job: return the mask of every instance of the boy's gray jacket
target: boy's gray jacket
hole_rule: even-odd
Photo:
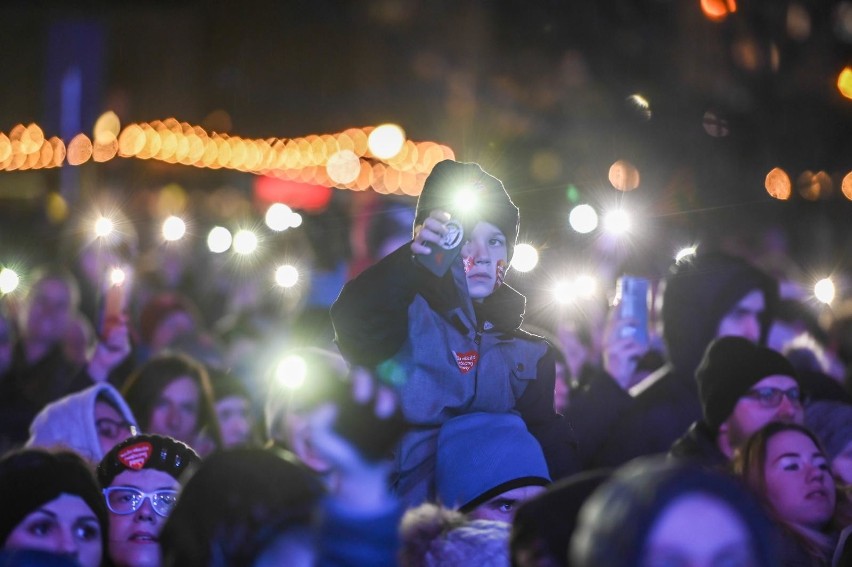
[[[412,501],[432,497],[431,474],[433,470],[437,436],[441,425],[454,417],[472,412],[519,413],[543,448],[553,480],[578,470],[572,428],[553,410],[554,360],[552,348],[545,340],[520,330],[526,298],[504,283],[475,310],[468,295],[461,261],[454,264],[450,272],[440,280],[413,262],[407,244],[347,284],[332,307],[331,314],[340,351],[351,363],[376,368],[381,378],[397,386],[405,417],[414,427],[404,438],[396,458],[397,491]]]

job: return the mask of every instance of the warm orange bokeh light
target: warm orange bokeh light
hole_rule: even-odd
[[[788,200],[792,193],[792,184],[790,178],[784,170],[776,167],[767,174],[765,181],[765,187],[769,195],[780,200]]]
[[[701,0],[700,3],[702,11],[707,18],[712,21],[717,22],[723,21],[728,15],[734,13],[737,9],[735,0]]]
[[[837,84],[838,89],[843,96],[849,99],[852,99],[852,67],[846,66],[840,73],[838,77]]]
[[[12,149],[11,143],[9,139],[4,133],[0,133],[0,163],[5,162],[9,157],[11,155]]]
[[[842,181],[841,189],[843,194],[848,200],[852,201],[852,172],[845,175]]]
[[[93,160],[96,162],[105,162],[114,158],[118,152],[118,140],[113,136],[111,132],[102,131],[99,138],[95,141],[93,149]]]
[[[51,144],[53,150],[51,167],[60,167],[65,160],[66,154],[66,146],[61,138],[54,136],[49,139],[49,143]]]
[[[26,127],[21,135],[21,149],[24,153],[31,154],[39,152],[44,142],[44,135],[42,129],[34,123],[33,123]]]
[[[92,157],[93,147],[91,140],[85,134],[81,133],[73,138],[69,143],[67,149],[67,160],[69,164],[75,166],[80,165],[86,162]]]
[[[145,133],[139,125],[135,124],[130,124],[122,131],[118,139],[119,145],[119,155],[126,157],[131,157],[136,155],[145,147]]]
[[[620,191],[626,192],[634,190],[639,186],[640,180],[639,170],[629,162],[625,160],[618,160],[610,167],[608,175],[609,180],[613,187]]]

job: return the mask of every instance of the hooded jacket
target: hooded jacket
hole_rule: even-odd
[[[30,427],[30,437],[26,444],[27,447],[63,447],[74,451],[91,463],[99,463],[104,455],[102,450],[94,417],[95,405],[99,398],[107,398],[108,402],[118,409],[123,419],[133,426],[137,426],[136,421],[129,407],[116,389],[107,383],[99,383],[76,393],[68,395],[46,406],[35,418]]]
[[[663,336],[667,349],[668,363],[626,393],[605,378],[571,402],[590,406],[572,415],[572,420],[592,420],[577,426],[583,431],[595,429],[602,440],[598,445],[587,449],[586,466],[617,466],[637,456],[667,452],[674,441],[703,416],[694,374],[708,345],[717,335],[720,322],[744,296],[756,289],[764,294],[765,308],[760,318],[761,328],[760,345],[765,343],[778,295],[776,282],[743,259],[719,252],[698,253],[675,264],[666,282],[662,305]]]

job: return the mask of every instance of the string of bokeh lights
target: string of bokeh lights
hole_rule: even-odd
[[[393,124],[348,129],[343,132],[294,138],[249,138],[218,132],[209,133],[202,127],[172,118],[122,125],[115,112],[107,111],[95,123],[91,139],[86,133],[78,133],[67,144],[57,136],[47,137],[39,124],[16,125],[8,133],[0,132],[0,171],[19,171],[55,168],[65,165],[80,166],[91,161],[102,163],[117,158],[135,158],[209,169],[228,169],[259,175],[267,175],[309,184],[359,191],[370,189],[379,193],[417,196],[428,173],[441,160],[454,158],[454,152],[448,146],[428,141],[416,142],[406,139],[403,129]]]

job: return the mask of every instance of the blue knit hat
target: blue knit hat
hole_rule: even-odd
[[[466,513],[499,494],[522,486],[545,486],[551,482],[545,458],[539,443],[528,431],[522,417],[509,413],[471,413],[454,418],[442,425],[438,438],[436,464],[436,490],[439,501],[449,507],[457,507]]]

